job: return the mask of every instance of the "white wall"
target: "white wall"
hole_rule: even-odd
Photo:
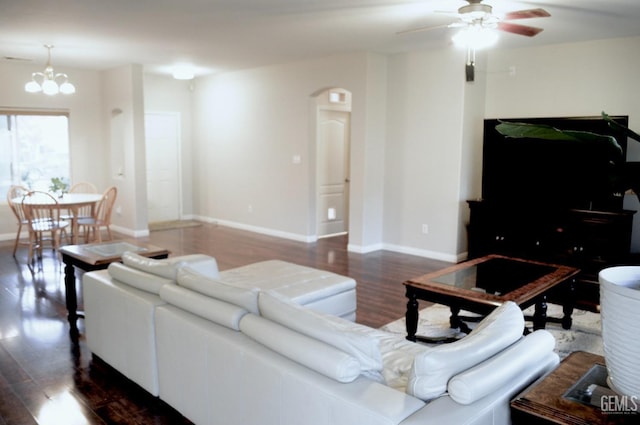
[[[352,193],[362,194],[351,198],[351,225],[355,230],[350,241],[356,247],[379,242],[380,228],[364,229],[363,220],[380,220],[381,188],[370,186],[378,180],[369,176],[382,173],[380,155],[384,131],[384,121],[368,119],[367,114],[380,118],[380,93],[384,92],[380,78],[367,79],[368,72],[379,76],[384,70],[384,60],[377,56],[362,53],[221,74],[199,79],[194,92],[194,212],[202,219],[218,221],[225,224],[306,241],[313,240],[312,222],[309,216],[315,197],[310,184],[315,171],[311,116],[309,105],[311,96],[322,88],[341,87],[351,92],[353,101],[351,147],[352,151],[351,180]],[[301,164],[292,164],[293,155],[301,155]]]
[[[599,115],[603,110],[611,115],[629,115],[629,127],[640,132],[640,37],[634,37],[524,49],[496,50],[489,53],[489,68],[486,93],[486,113],[488,118],[570,116]],[[634,216],[634,231],[631,249],[636,252],[640,251],[640,212]],[[630,141],[628,148],[628,160],[640,161],[640,143]],[[635,196],[626,196],[625,207],[634,210],[640,210],[640,206]],[[511,66],[515,67],[515,76],[508,75]]]
[[[460,229],[459,217],[463,201],[460,180],[463,149],[463,134],[469,129],[464,125],[465,101],[466,91],[474,89],[465,79],[464,68],[465,56],[453,48],[434,51],[424,51],[395,55],[389,59],[388,81],[387,126],[384,219],[384,244],[386,248],[456,262],[460,250],[458,236]],[[428,225],[428,234],[422,232],[423,224]],[[468,141],[474,139],[467,134]]]
[[[564,116],[599,115],[603,110],[610,114],[629,114],[631,127],[640,127],[640,103],[638,99],[638,67],[640,63],[640,38],[613,39],[524,49],[496,50],[489,53],[490,62],[487,83],[486,113],[489,118],[503,117]],[[515,76],[510,76],[509,67],[515,67]]]
[[[465,125],[462,119],[468,90],[475,90],[464,81],[464,54],[448,50],[411,53],[390,57],[366,54],[333,57],[223,74],[199,79],[194,90],[194,213],[201,219],[300,240],[313,241],[314,230],[308,215],[313,213],[314,152],[309,97],[321,88],[342,87],[354,95],[352,108],[350,250],[364,252],[383,248],[456,261],[459,249],[466,250],[466,235],[460,243],[459,231],[466,193],[460,182],[463,139],[475,140],[469,131],[482,125]],[[292,155],[302,155],[302,164],[293,165]],[[422,224],[429,224],[429,235],[422,235]],[[481,110],[474,118],[481,123]]]
[[[463,121],[462,143],[460,155],[461,157],[458,184],[459,184],[459,205],[457,239],[457,248],[456,252],[459,260],[465,259],[468,244],[467,225],[469,221],[469,208],[466,200],[479,198],[481,195],[483,123],[485,114],[487,53],[483,51],[477,53],[475,81],[465,85],[465,91]]]
[[[105,139],[101,117],[102,92],[100,82],[100,74],[96,72],[76,69],[55,69],[59,72],[67,72],[78,93],[70,96],[57,95],[52,97],[41,94],[31,94],[24,91],[24,84],[30,80],[31,73],[43,70],[45,66],[17,64],[0,62],[0,73],[2,80],[0,87],[0,109],[12,110],[21,109],[35,110],[42,109],[69,111],[70,139],[71,181],[92,181],[100,188],[106,188],[108,171],[103,159],[108,153],[105,147]],[[14,239],[17,227],[13,215],[2,198],[0,202],[0,240]]]

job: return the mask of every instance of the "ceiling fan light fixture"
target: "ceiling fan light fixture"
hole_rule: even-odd
[[[458,9],[458,12],[462,19],[472,21],[478,19],[483,19],[488,17],[492,15],[492,6],[484,4],[477,2],[473,2]]]
[[[477,50],[493,46],[497,41],[499,36],[496,30],[492,28],[489,28],[478,25],[471,25],[462,29],[452,37],[454,44],[461,47]]]

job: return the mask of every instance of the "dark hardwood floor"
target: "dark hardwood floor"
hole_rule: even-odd
[[[19,249],[16,260],[12,256],[12,241],[0,242],[0,424],[53,424],[57,425],[94,424],[186,424],[190,423],[170,407],[150,395],[98,359],[93,360],[82,335],[77,346],[69,340],[64,299],[63,268],[54,253],[46,251],[41,266],[33,271],[26,265],[26,249]],[[263,260],[278,259],[327,270],[352,277],[358,282],[357,297],[357,321],[376,328],[404,315],[406,302],[402,281],[450,265],[444,262],[384,251],[362,254],[347,252],[347,237],[328,238],[308,244],[207,224],[202,226],[153,232],[145,241],[170,249],[172,256],[196,253],[203,253],[215,256],[221,269],[227,269]],[[79,320],[80,332],[84,332],[83,321]]]

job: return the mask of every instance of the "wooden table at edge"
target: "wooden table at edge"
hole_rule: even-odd
[[[67,318],[70,326],[70,335],[72,340],[76,341],[79,335],[77,324],[77,318],[84,315],[77,311],[77,298],[76,287],[75,266],[86,272],[106,269],[111,263],[121,261],[121,254],[117,254],[112,256],[93,254],[87,248],[94,246],[111,244],[120,242],[129,243],[145,250],[136,252],[138,254],[147,257],[157,259],[167,258],[170,252],[166,249],[140,242],[122,240],[124,241],[106,242],[83,245],[71,245],[63,246],[60,250],[65,268],[64,267],[65,299],[68,314]]]
[[[599,355],[581,351],[577,351],[572,353],[561,362],[559,366],[543,378],[527,388],[511,401],[511,414],[515,424],[555,424],[578,425],[596,425],[603,424],[610,425],[617,424],[623,425],[640,423],[640,416],[636,412],[632,414],[607,414],[596,407],[569,400],[562,395],[596,364],[605,365],[604,358]]]

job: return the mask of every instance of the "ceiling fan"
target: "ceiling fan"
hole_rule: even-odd
[[[485,29],[496,29],[511,33],[530,37],[534,36],[544,30],[541,28],[518,24],[506,21],[524,19],[550,17],[551,15],[545,10],[541,8],[529,9],[510,12],[501,17],[493,14],[491,6],[482,2],[482,0],[466,0],[469,4],[463,6],[458,9],[458,13],[459,21],[444,26],[450,28],[458,28],[473,27]],[[399,32],[398,34],[403,34],[430,30],[443,27],[443,26],[432,26],[428,27],[421,27]]]
[[[498,39],[495,30],[499,30],[519,35],[532,37],[544,30],[541,28],[513,23],[508,21],[522,19],[550,17],[551,16],[546,10],[539,8],[522,10],[510,12],[501,17],[493,14],[492,6],[482,3],[482,0],[465,0],[469,3],[458,9],[458,21],[444,26],[450,28],[461,28],[460,32],[453,37],[454,42],[467,47],[467,60],[465,66],[466,81],[470,82],[474,81],[475,69],[475,50],[492,44]],[[421,27],[400,32],[397,34],[403,34],[430,30],[443,27],[439,26]]]

